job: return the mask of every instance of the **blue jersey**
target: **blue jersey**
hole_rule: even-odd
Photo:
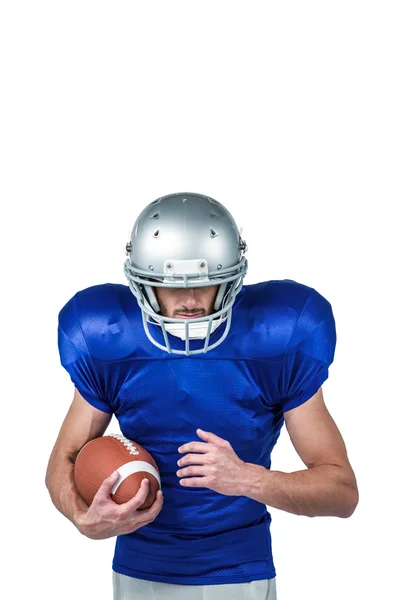
[[[328,368],[334,357],[336,338],[334,317],[330,303],[314,289],[291,280],[278,280],[243,286],[233,307],[231,330],[224,342],[209,352],[190,356],[170,354],[152,344],[145,334],[140,309],[128,286],[117,284],[104,284],[81,290],[68,301],[59,314],[59,347],[61,362],[81,395],[94,407],[116,415],[123,436],[138,442],[153,456],[159,468],[164,498],[162,510],[153,522],[130,534],[117,537],[112,568],[119,573],[146,580],[179,584],[206,584],[239,583],[276,576],[271,547],[271,516],[264,504],[243,496],[227,496],[206,488],[181,486],[177,475],[180,445],[192,441],[203,441],[196,434],[197,428],[212,432],[229,441],[240,460],[270,469],[272,452],[284,422],[283,413],[298,406],[314,395],[328,376]],[[184,340],[170,335],[172,347],[184,350]],[[157,325],[149,324],[155,339],[163,343],[162,333]],[[205,340],[191,340],[191,345],[201,347]],[[219,335],[218,328],[209,341]]]

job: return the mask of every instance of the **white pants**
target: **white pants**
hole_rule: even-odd
[[[276,600],[276,578],[271,579],[257,580],[246,583],[207,585],[181,585],[158,582],[152,582],[131,577],[117,573],[113,571],[113,580],[114,600]]]

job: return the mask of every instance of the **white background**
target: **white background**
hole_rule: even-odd
[[[73,393],[73,384],[59,362],[56,336],[58,311],[77,290],[105,282],[127,283],[123,274],[124,248],[139,210],[161,195],[182,190],[208,194],[226,205],[237,221],[249,246],[247,283],[288,277],[316,288],[333,304],[338,339],[335,360],[323,388],[325,401],[344,438],[360,489],[360,503],[351,519],[299,517],[271,508],[274,559],[277,571],[278,600],[336,600],[394,598],[398,592],[398,401],[398,269],[399,138],[399,41],[400,17],[398,1],[319,2],[117,1],[22,2],[5,0],[0,9],[1,127],[2,437],[2,571],[0,597],[111,600],[111,562],[115,540],[93,541],[85,538],[53,507],[44,483],[47,461]],[[272,468],[288,472],[304,468],[284,429],[272,456]],[[119,431],[113,419],[109,431]]]

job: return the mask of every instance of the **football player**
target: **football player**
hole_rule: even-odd
[[[135,220],[123,268],[129,285],[110,283],[92,286],[75,294],[60,311],[58,335],[61,361],[75,386],[74,397],[49,460],[46,483],[55,506],[85,535],[94,540],[117,536],[112,566],[114,591],[116,599],[242,599],[276,600],[276,573],[272,553],[269,506],[298,515],[350,517],[358,502],[357,482],[341,435],[324,402],[322,386],[334,357],[336,336],[331,304],[315,289],[288,279],[242,285],[247,270],[246,245],[230,212],[220,203],[202,194],[178,193],[162,197],[148,205]],[[108,476],[89,508],[78,495],[73,478],[74,459],[85,443],[104,434],[114,413],[124,436],[141,444],[154,458],[160,470],[162,488],[151,508],[138,511],[148,492],[145,481],[134,498],[121,506],[113,502],[109,494],[119,474]],[[271,470],[271,454],[284,424],[306,469],[290,473]]]

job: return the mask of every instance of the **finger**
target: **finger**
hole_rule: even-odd
[[[207,443],[201,442],[189,442],[189,443],[182,445],[179,449],[178,447],[178,452],[181,453],[194,452],[205,453],[209,451],[209,446]]]
[[[197,477],[204,476],[209,473],[208,469],[204,469],[204,465],[192,465],[182,469],[177,470],[177,477],[181,478],[199,476]]]
[[[158,490],[156,496],[156,498],[153,504],[150,508],[150,509],[154,509],[154,511],[157,515],[159,513],[163,505],[163,500],[164,500],[162,491],[160,490]]]
[[[206,483],[204,477],[188,477],[190,478],[185,478],[180,480],[180,485],[184,487],[207,487],[211,489]]]
[[[196,432],[198,436],[210,443],[213,443],[219,446],[223,446],[228,444],[230,443],[226,440],[222,438],[211,432],[200,430],[202,429],[197,429]]]
[[[125,509],[126,512],[130,512],[133,510],[135,510],[144,503],[148,495],[150,487],[149,483],[147,479],[143,479],[139,488],[135,496],[134,496],[128,501],[122,505]]]
[[[156,498],[151,506],[145,509],[138,511],[138,514],[140,517],[138,522],[145,523],[149,523],[153,521],[161,510],[163,505],[163,496],[161,490],[157,490]]]
[[[181,468],[188,465],[193,464],[201,465],[206,464],[211,461],[209,457],[208,459],[208,456],[204,454],[187,454],[179,460],[179,464],[176,465]]]
[[[143,514],[155,512],[158,513],[163,503],[163,495],[161,490],[158,490],[154,501],[151,506],[141,511],[139,511]]]
[[[104,480],[100,486],[95,496],[99,499],[109,498],[111,494],[111,491],[113,487],[118,480],[120,475],[118,471],[115,471],[106,478]]]

